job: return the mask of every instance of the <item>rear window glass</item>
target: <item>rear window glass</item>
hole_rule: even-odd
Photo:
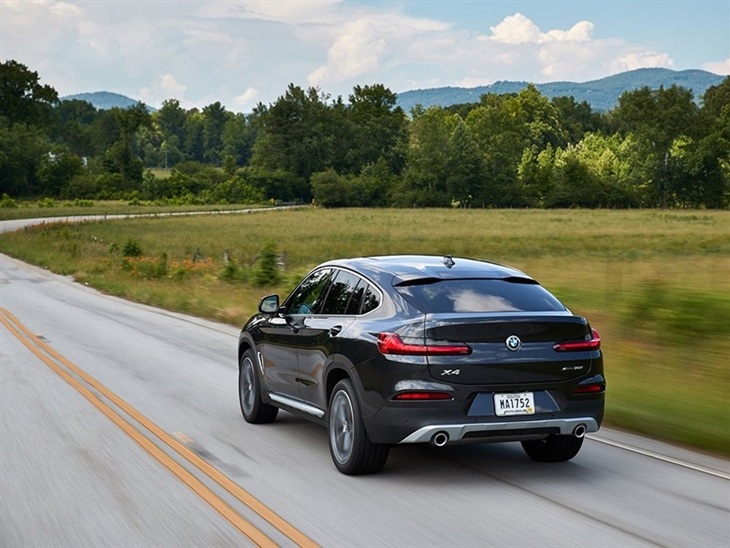
[[[442,280],[419,284],[400,285],[395,288],[407,301],[421,311],[428,313],[514,312],[537,312],[562,311],[566,309],[559,301],[539,284],[493,279],[458,279],[456,280]]]
[[[374,290],[372,286],[368,285],[367,289],[363,298],[362,307],[360,313],[365,314],[375,309],[379,306],[380,302],[379,296],[376,290]]]

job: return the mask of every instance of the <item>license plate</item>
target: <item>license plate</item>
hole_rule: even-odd
[[[525,392],[527,393],[505,394],[494,394],[494,403],[495,411],[497,416],[527,415],[531,415],[535,413],[534,400],[533,392]]]

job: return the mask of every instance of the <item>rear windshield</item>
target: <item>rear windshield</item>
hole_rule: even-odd
[[[565,307],[559,301],[540,285],[525,280],[471,279],[457,279],[455,280],[429,280],[425,283],[415,283],[397,286],[396,290],[411,304],[423,313],[444,313],[499,312],[537,312],[564,311]]]

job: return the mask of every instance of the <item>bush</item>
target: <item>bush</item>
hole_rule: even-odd
[[[7,194],[5,192],[0,200],[0,208],[4,208],[9,209],[16,208],[18,207],[16,201]]]
[[[281,278],[278,265],[278,255],[276,251],[275,246],[272,242],[264,242],[261,253],[252,270],[252,284],[258,287],[278,284]]]
[[[221,280],[229,283],[246,282],[246,272],[228,255],[228,251],[226,251],[225,264],[218,277]]]
[[[122,251],[124,257],[141,257],[143,253],[140,245],[137,241],[130,237],[123,246]]]
[[[48,197],[47,197],[40,200],[38,200],[37,205],[39,208],[52,208],[56,206],[55,202],[52,198]]]

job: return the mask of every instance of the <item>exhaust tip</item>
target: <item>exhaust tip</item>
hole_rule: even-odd
[[[573,432],[573,435],[578,438],[583,438],[588,430],[584,424],[579,424],[581,425],[576,426]]]
[[[449,435],[443,431],[435,433],[431,440],[432,444],[438,447],[442,447],[448,443],[449,439]]]

